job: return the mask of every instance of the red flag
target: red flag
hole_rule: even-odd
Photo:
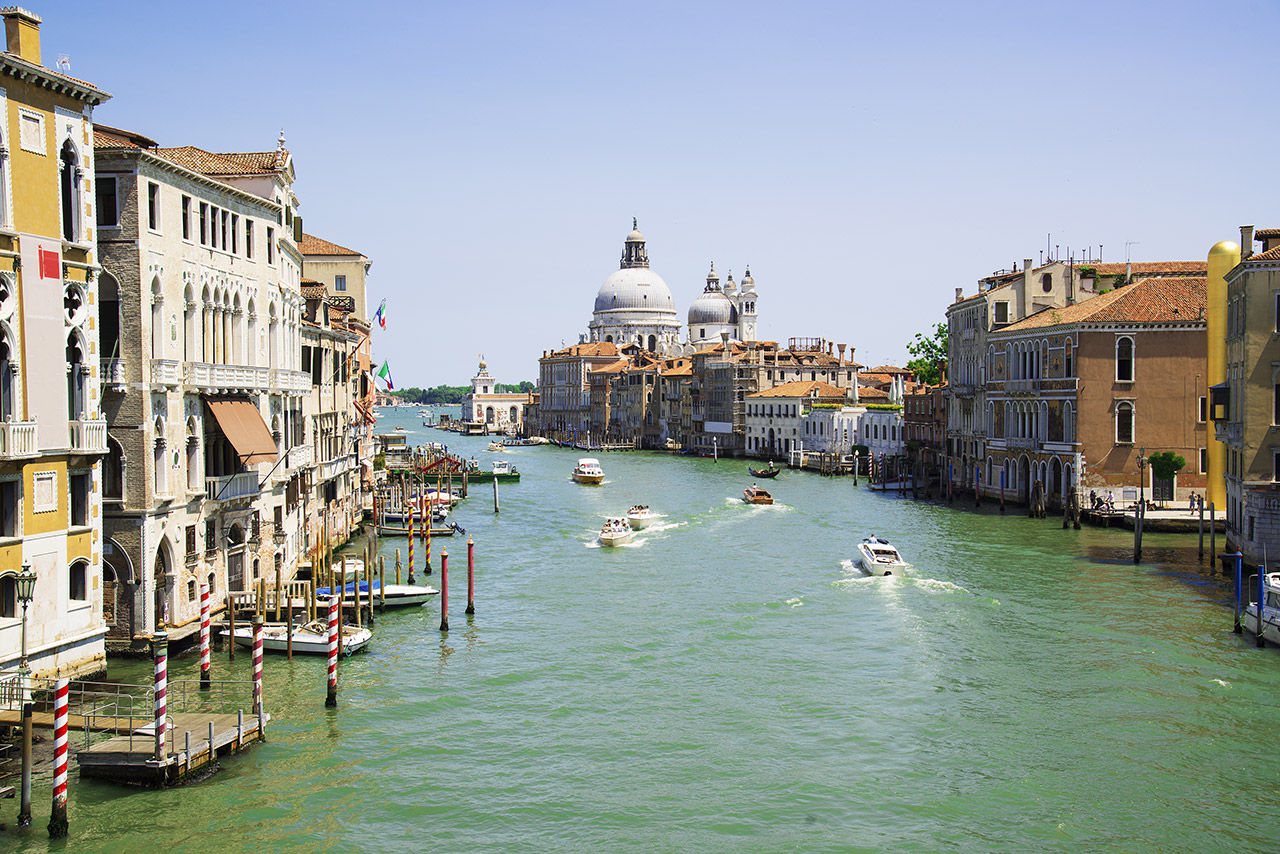
[[[52,251],[41,248],[39,250],[39,259],[40,277],[44,278],[61,279],[61,274],[59,259],[59,255],[56,251]]]

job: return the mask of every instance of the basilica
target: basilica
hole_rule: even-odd
[[[631,343],[665,358],[687,356],[699,349],[720,343],[726,333],[731,342],[756,341],[757,325],[755,284],[748,268],[739,285],[730,273],[723,287],[712,263],[704,290],[691,304],[688,314],[688,336],[681,340],[681,325],[671,291],[663,279],[650,268],[645,239],[633,219],[633,229],[626,237],[619,269],[607,278],[597,293],[593,315],[583,342],[609,342],[621,347]]]

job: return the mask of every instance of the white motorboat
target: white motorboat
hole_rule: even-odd
[[[496,452],[500,453],[506,450],[505,446],[500,441],[492,441],[487,445],[487,450],[491,452]]]
[[[900,575],[911,565],[904,561],[896,548],[886,540],[873,535],[864,539],[858,545],[858,562],[864,572],[873,576]]]
[[[605,476],[598,460],[594,458],[580,458],[572,473],[573,481],[584,484],[599,484],[603,482]]]
[[[618,518],[612,517],[607,519],[599,535],[600,543],[605,546],[617,546],[631,541],[634,534],[633,530],[625,518]]]
[[[1265,640],[1280,644],[1280,572],[1269,573],[1264,571],[1263,581],[1262,635]],[[1256,636],[1258,632],[1258,604],[1256,599],[1258,591],[1258,580],[1256,574],[1244,579],[1245,592],[1242,597],[1249,603],[1245,608],[1240,621],[1244,628]]]
[[[369,605],[371,597],[373,602],[389,608],[394,607],[420,606],[439,594],[439,590],[429,585],[409,585],[389,583],[385,589],[385,598],[383,598],[379,582],[376,578],[371,585],[363,581],[359,582],[360,596],[360,603],[365,606]],[[355,582],[348,582],[343,589],[343,607],[354,607],[356,603],[355,596]],[[327,604],[331,588],[323,587],[316,590],[317,598]]]
[[[629,509],[626,515],[626,520],[633,530],[641,530],[656,522],[660,518],[659,514],[654,513],[647,505],[635,505]]]
[[[294,628],[292,634],[292,647],[294,653],[328,655],[328,621],[319,619]],[[372,633],[368,628],[349,625],[343,625],[340,634],[340,651],[346,655],[361,650],[371,641]],[[264,651],[287,652],[289,641],[287,627],[281,623],[263,627],[263,647]],[[224,629],[224,635],[233,634],[234,642],[243,647],[253,647],[253,626],[237,625],[234,632]]]

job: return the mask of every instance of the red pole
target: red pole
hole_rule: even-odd
[[[210,611],[209,592],[207,583],[201,583],[199,588],[200,592],[200,686],[200,690],[209,690],[211,686],[210,661]]]
[[[447,560],[448,556],[447,547],[442,551],[441,564],[441,601],[442,605],[440,631],[445,632],[449,631],[448,614],[448,593]]]
[[[408,517],[408,584],[412,585],[414,581],[414,567],[415,563],[414,552],[415,548],[414,535],[414,517],[416,509],[416,503],[412,498],[412,486],[410,486],[410,494],[406,496],[404,507],[405,513]]]
[[[263,654],[263,617],[259,615],[254,617],[252,628],[252,690],[253,712],[261,721],[263,714],[263,687],[262,676]]]
[[[432,574],[431,553],[431,528],[434,505],[439,499],[439,492],[437,492],[434,499],[428,501],[424,493],[424,499],[426,510],[424,516],[424,520],[426,548],[424,564],[424,570],[425,574]]]
[[[468,551],[468,604],[465,613],[469,615],[475,613],[474,604],[474,544],[473,539],[469,536],[467,545]]]
[[[67,789],[68,769],[68,729],[69,679],[58,679],[55,683],[54,722],[54,784],[52,802],[52,813],[48,828],[50,838],[62,838],[68,835],[67,805],[68,799]]]
[[[337,706],[337,663],[339,636],[338,631],[338,608],[339,596],[335,594],[330,596],[328,623],[328,657],[326,707],[333,708]]]

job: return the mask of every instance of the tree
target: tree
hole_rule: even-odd
[[[1185,458],[1170,451],[1152,453],[1148,458],[1154,477],[1159,480],[1172,480],[1181,469],[1186,465]]]
[[[908,361],[906,367],[913,372],[918,381],[934,385],[941,381],[939,362],[946,360],[948,355],[948,337],[946,324],[940,322],[935,325],[931,336],[927,337],[924,333],[916,333],[914,340],[907,345],[907,349],[914,358]]]

